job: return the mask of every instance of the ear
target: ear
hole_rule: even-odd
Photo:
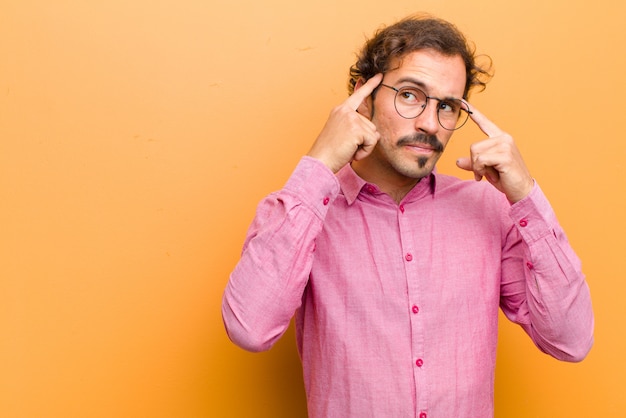
[[[358,113],[367,118],[371,120],[373,113],[373,99],[372,95],[368,95],[364,101],[360,105],[357,110]],[[355,92],[360,88],[368,81],[361,77],[356,83],[354,87]]]

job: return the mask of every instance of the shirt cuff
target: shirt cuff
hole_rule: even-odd
[[[340,187],[338,180],[333,172],[319,160],[308,156],[303,156],[299,162],[284,188],[285,191],[296,196],[302,203],[324,217],[328,209],[339,193]]]
[[[553,209],[544,193],[536,182],[528,196],[512,205],[510,215],[522,237],[528,243],[534,242],[549,234],[553,234],[558,225]]]

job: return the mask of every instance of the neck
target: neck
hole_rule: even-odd
[[[397,175],[399,174],[392,169],[391,173],[372,167],[367,164],[367,159],[359,161],[353,161],[351,165],[353,169],[361,178],[370,183],[377,185],[379,189],[390,196],[398,205],[402,200],[421,180],[421,178],[416,179]]]

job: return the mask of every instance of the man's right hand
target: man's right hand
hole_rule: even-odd
[[[366,117],[356,112],[362,104],[382,81],[383,75],[377,74],[365,83],[357,85],[353,94],[331,111],[329,118],[307,155],[321,161],[335,173],[339,171],[342,167],[354,160],[359,160],[364,158],[372,152],[380,137],[375,125]]]

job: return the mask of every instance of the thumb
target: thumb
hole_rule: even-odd
[[[472,171],[472,167],[471,160],[469,157],[462,157],[456,160],[456,165],[463,170]]]
[[[456,164],[458,167],[464,170],[469,171],[473,171],[473,167],[472,163],[471,158],[467,157],[462,157],[458,159],[457,158]],[[474,172],[474,176],[476,181],[480,181],[482,178],[482,176]]]

